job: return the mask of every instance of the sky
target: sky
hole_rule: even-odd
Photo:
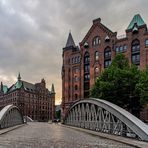
[[[68,34],[70,30],[77,45],[81,42],[84,37],[92,24],[92,20],[100,17],[102,23],[114,32],[117,31],[119,36],[125,34],[125,30],[129,24],[132,19],[134,15],[140,13],[146,24],[148,21],[148,0],[53,0],[0,0],[0,81],[9,86],[16,82],[18,74],[20,71],[22,79],[29,82],[34,83],[40,82],[43,77],[45,79],[47,87],[50,91],[52,82],[54,84],[56,93],[56,104],[61,103],[62,93],[61,69],[62,65],[62,50],[65,45],[67,40]]]

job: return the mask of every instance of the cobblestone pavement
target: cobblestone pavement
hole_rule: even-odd
[[[77,131],[76,130],[60,126],[55,124],[43,123],[39,123],[35,122],[37,123],[30,123],[27,125],[9,132],[0,136],[0,148],[131,148],[133,147],[127,145],[110,140],[91,135],[83,132]]]

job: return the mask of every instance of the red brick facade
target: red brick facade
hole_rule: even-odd
[[[141,69],[144,69],[148,63],[148,34],[147,27],[140,15],[135,15],[133,19],[127,29],[125,30],[126,34],[123,36],[117,37],[117,32],[113,32],[101,23],[101,18],[93,20],[93,24],[86,35],[83,40],[79,43],[80,47],[77,46],[76,47],[70,32],[67,42],[66,47],[63,48],[63,56],[62,79],[62,104],[63,118],[67,110],[74,102],[82,98],[87,98],[89,95],[89,90],[93,85],[97,76],[99,76],[102,71],[111,64],[112,59],[114,58],[117,53],[122,52],[129,59],[129,63],[132,63],[136,65]],[[144,117],[148,119],[148,110],[146,110],[147,117]]]
[[[14,104],[15,106],[19,107],[23,115],[24,116],[28,116],[34,120],[37,121],[44,121],[53,120],[55,116],[55,94],[53,85],[51,91],[49,91],[46,87],[46,83],[44,79],[42,79],[40,83],[32,84],[21,80],[20,75],[18,78],[18,81],[9,88],[1,83],[0,98],[0,109],[1,109],[5,106],[10,104]]]

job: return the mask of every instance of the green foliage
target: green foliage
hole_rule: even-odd
[[[140,72],[140,77],[139,81],[136,86],[136,89],[137,93],[141,94],[140,95],[140,101],[142,105],[147,106],[148,104],[148,66],[146,69]]]
[[[98,78],[90,92],[90,96],[93,97],[94,97],[107,100],[120,106],[124,108],[129,108],[130,100],[129,101],[129,96],[137,96],[138,94],[136,90],[135,92],[135,87],[139,80],[140,72],[135,65],[130,67],[128,61],[123,54],[118,54],[114,59],[112,62],[112,64],[106,69],[104,71]]]

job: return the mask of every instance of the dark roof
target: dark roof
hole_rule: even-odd
[[[28,91],[34,92],[35,90],[35,85],[31,83],[24,81],[22,81],[24,89]]]
[[[66,47],[71,47],[71,46],[75,47],[75,45],[71,32],[70,32],[67,40]]]
[[[23,86],[26,91],[34,92],[35,90],[35,85],[27,82],[25,81],[20,80],[18,81],[9,88],[9,92],[13,91],[22,87]]]
[[[144,25],[145,25],[145,23],[141,16],[139,15],[141,14],[136,14],[133,18],[128,27],[127,26],[127,30],[132,29],[135,25],[135,23],[138,27]]]

